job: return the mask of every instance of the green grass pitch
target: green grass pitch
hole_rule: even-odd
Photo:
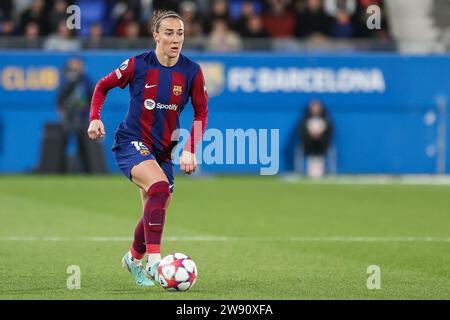
[[[129,246],[134,227],[142,212],[137,189],[122,176],[93,177],[3,176],[0,181],[0,299],[336,299],[450,299],[450,186],[386,184],[378,185],[319,183],[304,181],[289,183],[277,178],[253,177],[220,177],[205,179],[178,177],[172,202],[167,214],[163,253],[180,252],[188,254],[196,261],[199,271],[198,281],[192,290],[184,293],[165,292],[161,287],[137,288],[129,275],[122,269],[120,259]],[[68,290],[66,286],[68,265],[79,265],[81,272],[81,290]],[[376,264],[381,270],[381,289],[369,290],[367,286],[367,267]]]

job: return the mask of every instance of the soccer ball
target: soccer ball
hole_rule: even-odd
[[[158,276],[159,284],[168,291],[187,291],[195,284],[197,277],[197,268],[195,262],[187,255],[180,253],[171,253],[162,259],[158,267]]]

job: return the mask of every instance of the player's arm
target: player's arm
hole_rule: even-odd
[[[119,67],[98,81],[95,87],[91,101],[90,114],[89,118],[90,122],[88,130],[88,137],[94,140],[104,137],[106,133],[103,123],[101,120],[101,110],[109,90],[118,86],[122,88],[122,89],[126,87],[133,77],[134,73],[134,58],[130,58],[122,63]]]
[[[187,141],[180,159],[180,167],[183,172],[190,174],[196,170],[197,164],[195,153],[196,146],[201,140],[206,129],[208,117],[208,96],[206,90],[204,76],[200,67],[194,79],[191,91],[191,99],[194,110],[194,117],[189,139]]]

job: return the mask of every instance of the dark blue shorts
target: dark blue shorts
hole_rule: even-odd
[[[173,192],[174,186],[173,164],[172,161],[161,161],[156,158],[154,154],[149,151],[148,147],[141,142],[137,141],[130,142],[124,142],[117,145],[112,149],[114,153],[116,162],[121,171],[124,173],[127,178],[131,180],[131,171],[133,167],[139,164],[144,161],[149,160],[156,160],[162,169],[166,176],[168,180],[170,187],[170,191]]]

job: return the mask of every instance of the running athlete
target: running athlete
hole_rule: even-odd
[[[178,141],[172,141],[172,133],[179,128],[179,116],[190,97],[194,110],[194,120],[189,137],[180,158],[180,170],[189,175],[196,170],[195,146],[201,139],[206,127],[208,115],[208,99],[203,74],[199,65],[180,53],[184,39],[184,25],[182,19],[177,13],[170,11],[155,12],[153,20],[153,37],[156,43],[156,49],[133,57],[125,61],[115,70],[100,80],[95,87],[91,105],[88,133],[89,137],[94,140],[105,136],[106,132],[100,117],[100,113],[108,91],[117,86],[123,89],[128,85],[130,93],[130,106],[127,115],[116,131],[113,147],[116,163],[121,170],[140,190],[143,209],[143,214],[134,231],[134,240],[129,250],[122,259],[122,264],[132,275],[138,286],[152,286],[157,279],[157,268],[161,259],[160,247],[167,209],[174,186],[173,165],[170,153]],[[147,261],[144,268],[142,261],[147,252]]]

